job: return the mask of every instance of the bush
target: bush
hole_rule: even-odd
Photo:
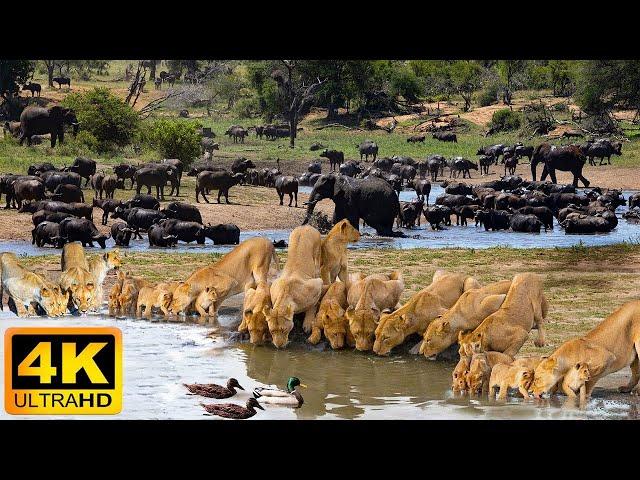
[[[201,125],[197,123],[166,119],[159,119],[147,125],[142,131],[140,140],[144,144],[156,150],[165,158],[176,158],[188,165],[200,154],[200,132]]]
[[[257,97],[245,97],[247,98],[242,98],[237,101],[234,106],[233,109],[236,115],[240,118],[250,118],[254,117],[259,114],[260,108],[259,101]]]
[[[522,113],[510,110],[511,109],[501,109],[494,112],[489,126],[494,132],[501,131],[510,131],[519,129],[522,123]]]
[[[132,140],[139,126],[140,121],[138,115],[133,108],[114,95],[106,88],[96,88],[82,93],[74,93],[67,96],[63,101],[63,105],[74,109],[82,131],[92,135],[92,140],[85,136],[85,140],[95,143],[95,147],[98,152],[112,151],[117,147],[127,146]]]
[[[497,83],[493,83],[479,93],[477,101],[480,106],[483,107],[491,105],[497,102],[499,90],[499,86]]]

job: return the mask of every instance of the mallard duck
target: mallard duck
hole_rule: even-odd
[[[286,390],[280,389],[276,387],[258,387],[253,390],[253,394],[255,398],[259,398],[262,403],[284,405],[299,407],[303,404],[304,401],[302,395],[296,390],[297,385],[306,389],[306,385],[302,384],[297,377],[290,377],[288,380]]]
[[[215,384],[183,384],[189,391],[192,394],[198,395],[210,398],[223,399],[231,397],[237,393],[235,388],[244,389],[235,378],[230,378],[227,383],[227,387]]]
[[[226,418],[237,419],[246,419],[252,417],[257,413],[255,408],[264,409],[255,398],[251,397],[246,401],[246,407],[235,404],[200,404],[208,413],[214,415]]]

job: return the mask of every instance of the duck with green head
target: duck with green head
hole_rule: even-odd
[[[255,398],[259,398],[261,403],[281,405],[297,407],[301,407],[304,401],[302,396],[297,389],[298,386],[306,388],[306,385],[302,384],[298,377],[290,377],[287,382],[286,390],[275,387],[258,387],[253,390],[253,394]]]

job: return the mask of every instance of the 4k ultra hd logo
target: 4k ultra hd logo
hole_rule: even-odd
[[[28,415],[45,414],[49,415],[80,414],[118,414],[122,407],[122,342],[121,331],[116,328],[9,328],[5,334],[5,409],[9,414]]]

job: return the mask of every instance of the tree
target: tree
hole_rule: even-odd
[[[80,93],[72,93],[65,98],[62,103],[74,110],[83,130],[90,133],[96,138],[99,151],[111,151],[115,145],[121,147],[130,144],[138,128],[140,120],[137,112],[118,97],[113,94],[107,87],[93,89]]]
[[[56,67],[60,69],[62,64],[62,60],[55,60],[47,59],[42,61],[45,66],[47,74],[48,84],[50,88],[53,88],[53,80],[55,73]]]
[[[28,82],[33,73],[34,67],[33,62],[26,60],[0,60],[0,96],[6,100],[10,99],[11,97],[19,92],[19,85],[22,85]]]
[[[551,83],[554,96],[569,96],[575,91],[576,74],[573,62],[562,60],[551,60],[548,65]]]
[[[284,103],[283,113],[289,124],[290,132],[290,147],[294,149],[299,117],[315,98],[318,91],[325,81],[318,78],[314,79],[306,78],[301,74],[298,61],[294,60],[280,60],[278,64],[283,69],[277,68],[272,69],[271,77],[278,85],[279,92],[283,99]]]
[[[474,92],[480,88],[482,84],[482,67],[476,62],[463,60],[452,63],[449,69],[450,76],[453,87],[462,97],[465,103],[463,111],[468,112],[471,108],[471,104]]]
[[[637,111],[633,121],[637,121],[640,115],[640,60],[596,60],[584,62],[580,73],[580,79],[576,96],[577,102],[586,113],[593,115],[609,113],[614,109],[631,109]]]
[[[497,63],[498,72],[503,84],[503,99],[505,104],[511,105],[514,91],[522,87],[526,82],[526,74],[527,60],[502,60]]]

